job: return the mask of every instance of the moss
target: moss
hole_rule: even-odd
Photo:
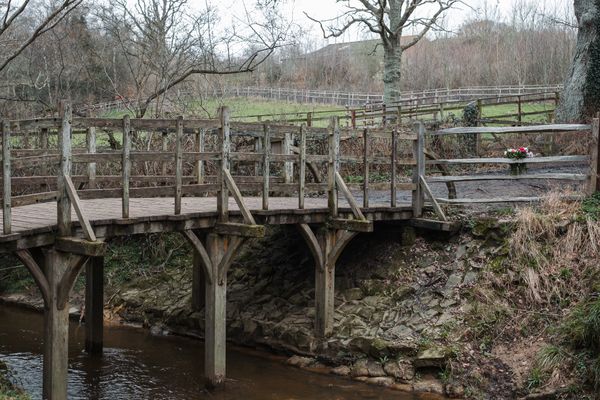
[[[21,389],[17,387],[11,383],[8,377],[9,373],[8,368],[1,360],[0,363],[0,400],[28,400],[29,396]]]

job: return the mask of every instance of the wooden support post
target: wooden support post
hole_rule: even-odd
[[[522,125],[522,98],[521,96],[517,96],[517,105],[518,109],[517,114],[517,121],[519,126]]]
[[[305,199],[305,189],[306,167],[306,130],[303,124],[300,128],[300,134],[299,169],[299,188],[298,192],[299,198],[299,209],[304,209]]]
[[[294,174],[294,163],[290,161],[284,161],[284,183],[288,184],[292,183]],[[292,144],[292,140],[291,133],[287,132],[284,134],[283,147],[283,154],[288,155],[292,154],[291,148]]]
[[[413,168],[413,183],[415,187],[412,193],[413,217],[417,218],[421,217],[423,212],[424,196],[420,182],[420,177],[425,175],[425,128],[422,122],[415,123],[417,138],[413,143],[413,153],[416,164]]]
[[[397,207],[397,182],[396,184],[397,176],[396,178],[397,170],[397,132],[395,128],[392,131],[391,157],[391,207]]]
[[[312,127],[312,112],[308,112],[307,115],[307,119],[306,123],[307,127]]]
[[[339,134],[340,136],[339,127],[339,121],[337,117],[331,117],[330,121],[328,141],[329,155],[327,174],[328,174],[328,207],[330,212],[330,216],[335,218],[338,214],[338,199],[336,186],[335,175],[339,168]]]
[[[130,156],[131,146],[131,127],[129,114],[123,117],[123,138],[122,161],[122,191],[123,189],[122,198],[122,218],[126,219],[129,218],[129,191],[131,164]]]
[[[592,125],[592,138],[590,160],[591,163],[590,168],[590,175],[588,185],[588,194],[592,195],[600,190],[600,120],[594,117]]]
[[[104,261],[104,257],[91,257],[87,263],[86,268],[85,311],[85,329],[86,333],[85,346],[86,352],[90,354],[101,354],[103,350],[103,322],[104,300],[104,284],[103,279]]]
[[[225,381],[226,365],[226,274],[224,274],[223,280],[218,279],[219,274],[217,269],[224,255],[225,239],[213,233],[207,235],[207,249],[213,268],[213,280],[210,282],[206,281],[205,295],[205,377],[207,386],[214,387],[223,385]]]
[[[356,129],[356,110],[351,110],[351,125],[353,129]]]
[[[205,292],[206,284],[205,280],[203,262],[198,250],[194,249],[193,254],[192,297],[192,311],[200,311],[205,305],[205,298],[206,294]]]
[[[72,116],[72,109],[70,103],[62,103],[60,108],[62,109],[62,122],[58,140],[60,155],[60,164],[57,185],[58,196],[57,209],[57,220],[59,236],[70,236],[72,231],[71,222],[71,201],[68,195],[66,177],[70,177],[72,164],[71,126]]]
[[[228,200],[229,196],[227,184],[225,178],[225,170],[229,169],[230,143],[229,108],[224,106],[219,109],[220,128],[218,142],[219,140],[220,154],[221,158],[217,177],[219,189],[217,195],[217,209],[220,222],[226,222],[228,219]]]
[[[2,120],[2,155],[3,159],[2,163],[3,167],[3,234],[10,234],[12,229],[11,206],[11,197],[12,193],[11,180],[11,146],[10,142],[11,138],[10,131],[10,122],[6,120]]]
[[[97,149],[96,144],[96,127],[88,127],[86,134],[86,140],[87,152],[91,154],[95,154]],[[92,189],[96,188],[96,162],[89,162],[87,165],[88,188]]]
[[[270,170],[270,158],[271,150],[270,129],[268,125],[263,125],[263,132],[264,136],[263,145],[263,185],[262,202],[262,206],[263,210],[268,210],[269,206],[269,202]]]
[[[60,308],[58,299],[61,280],[66,272],[69,264],[69,254],[50,249],[46,254],[46,267],[49,292],[48,303],[45,308],[44,328],[45,332],[44,339],[43,398],[49,400],[67,400],[68,364],[68,338],[69,316],[69,307]]]
[[[387,122],[386,115],[386,106],[384,103],[382,106],[382,126],[385,127],[386,127]]]
[[[337,260],[346,246],[357,232],[340,231],[332,229],[319,228],[316,235],[311,228],[305,224],[300,224],[298,227],[313,256],[315,263],[315,331],[316,337],[324,338],[330,335],[333,331],[334,319],[335,267]]]
[[[195,140],[196,148],[196,152],[201,153],[205,151],[205,129],[201,129],[196,132],[196,142]],[[204,184],[204,161],[198,159],[196,166],[196,180],[198,184]]]
[[[183,117],[181,116],[177,118],[176,127],[176,131],[175,158],[175,188],[174,205],[175,209],[174,211],[175,215],[181,214],[182,185],[183,177],[183,143],[182,145],[183,137]]]
[[[315,329],[317,336],[323,338],[329,336],[333,331],[334,316],[335,274],[335,262],[330,261],[327,256],[332,250],[336,235],[335,231],[327,230],[320,235],[320,245],[324,253],[324,265],[320,267],[315,268],[315,302],[316,312]]]
[[[368,209],[369,205],[369,195],[370,197],[369,188],[369,175],[370,171],[369,156],[370,150],[368,130],[366,127],[363,131],[363,162],[364,166],[363,173],[364,171],[363,182],[363,207]]]

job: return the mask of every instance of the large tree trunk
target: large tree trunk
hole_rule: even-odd
[[[556,112],[556,120],[562,122],[587,122],[600,110],[600,0],[574,0],[574,6],[579,28],[574,60],[568,76],[559,106]]]
[[[400,46],[398,40],[398,44],[388,45],[390,46],[384,46],[384,70],[383,74],[384,90],[384,104],[390,104],[399,101],[401,92],[400,84],[401,78],[401,69],[402,49]]]

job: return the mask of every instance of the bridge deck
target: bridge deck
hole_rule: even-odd
[[[121,198],[81,200],[83,211],[99,237],[107,237],[130,234],[205,228],[212,227],[217,219],[217,199],[213,197],[183,197],[182,202],[182,211],[180,215],[174,215],[174,198],[131,198],[130,203],[130,218],[122,219]],[[298,209],[298,199],[289,197],[270,197],[269,210],[262,210],[262,199],[258,197],[245,197],[244,202],[260,224],[324,223],[328,217],[327,198],[305,198],[305,209]],[[57,206],[55,202],[46,202],[12,208],[12,234],[0,236],[0,243],[8,243],[25,239],[32,241],[31,245],[24,242],[18,247],[32,247],[50,239],[57,230]],[[412,208],[409,203],[392,208],[386,203],[372,203],[368,209],[363,210],[369,220],[407,220],[412,218]],[[230,219],[241,222],[241,215],[238,207],[234,200],[229,198]],[[350,216],[351,212],[346,203],[340,201],[340,216]],[[74,209],[72,214],[73,226],[80,227]],[[47,234],[47,239],[39,238]]]

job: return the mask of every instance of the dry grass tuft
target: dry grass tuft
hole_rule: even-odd
[[[580,285],[587,265],[600,255],[600,223],[589,218],[582,220],[581,203],[561,199],[558,193],[553,193],[537,208],[527,207],[519,209],[516,216],[516,229],[510,240],[510,261],[515,270],[519,272],[528,289],[528,298],[538,303],[546,303],[562,299],[566,293],[572,293],[574,289]]]

